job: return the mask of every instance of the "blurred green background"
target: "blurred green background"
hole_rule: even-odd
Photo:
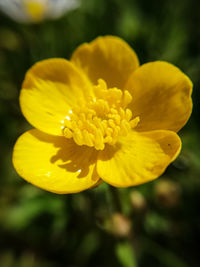
[[[117,0],[83,0],[79,8],[68,13],[58,20],[50,21],[45,21],[39,24],[22,24],[15,22],[4,15],[0,13],[0,155],[0,267],[58,267],[67,266],[71,267],[86,266],[98,267],[102,266],[147,267],[176,267],[199,266],[200,217],[199,213],[200,201],[200,127],[199,120],[200,112],[199,105],[200,95],[199,91],[200,71],[200,2],[193,0],[168,0],[164,1],[132,0],[125,1]],[[39,60],[52,57],[60,57],[69,58],[72,52],[79,44],[90,41],[100,35],[114,34],[123,38],[134,48],[138,55],[141,63],[157,60],[166,60],[178,66],[190,77],[194,84],[193,98],[194,104],[193,114],[189,122],[180,133],[183,143],[183,148],[179,157],[167,170],[161,178],[150,183],[135,187],[111,192],[108,186],[103,184],[97,188],[73,195],[58,195],[40,190],[22,180],[16,173],[12,165],[11,159],[13,146],[18,136],[31,127],[22,116],[19,106],[18,99],[20,88],[26,71],[31,65]],[[121,205],[116,201],[119,195],[121,199]]]

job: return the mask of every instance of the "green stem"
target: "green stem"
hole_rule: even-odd
[[[138,250],[138,241],[135,234],[133,236],[133,233],[131,229],[129,235],[126,236],[123,242],[123,244],[126,244],[127,241],[127,244],[130,248],[132,260],[133,260],[132,265],[132,266],[137,267],[136,258],[137,260]],[[118,189],[114,187],[110,186],[109,185],[109,189],[111,197],[113,207],[115,212],[118,212],[122,214],[123,216],[123,209],[120,196],[120,193]]]
[[[118,189],[114,187],[110,186],[109,187],[109,188],[112,199],[113,206],[115,211],[117,212],[124,213],[122,212],[122,208],[121,199],[120,198]]]

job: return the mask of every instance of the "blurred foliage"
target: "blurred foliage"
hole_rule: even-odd
[[[0,14],[0,121],[1,128],[0,138],[0,266],[7,267],[39,267],[116,266],[133,267],[138,266],[159,267],[176,267],[199,266],[199,253],[198,245],[200,237],[200,218],[199,213],[200,197],[200,145],[199,141],[200,125],[199,93],[200,69],[200,19],[199,15],[200,3],[195,0],[168,0],[161,2],[157,0],[129,0],[125,1],[117,0],[83,0],[79,9],[72,11],[56,21],[45,21],[39,25],[19,24]],[[125,39],[136,51],[142,63],[155,60],[166,60],[180,67],[194,81],[194,90],[193,95],[194,107],[193,114],[188,124],[181,132],[183,147],[181,154],[160,179],[134,188],[120,189],[111,194],[109,187],[103,183],[98,188],[74,195],[55,195],[36,188],[20,179],[12,167],[11,159],[13,146],[18,136],[31,127],[24,119],[19,108],[18,99],[20,88],[25,72],[31,65],[39,60],[52,57],[60,57],[69,58],[73,50],[81,43],[90,41],[100,35],[108,34],[118,35]],[[120,209],[127,218],[117,223],[131,223],[132,227],[127,235],[121,236],[112,229],[112,215]],[[121,203],[115,205],[117,194],[121,197]],[[116,229],[121,229],[119,224]]]

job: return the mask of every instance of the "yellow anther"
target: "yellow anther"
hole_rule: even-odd
[[[121,129],[122,135],[127,135],[130,129],[131,128],[129,123],[124,119],[123,119],[121,123]]]
[[[104,128],[102,124],[100,119],[96,117],[93,119],[93,122],[97,129],[98,127],[102,132],[103,133],[104,132]]]
[[[94,146],[94,135],[90,133],[88,133],[89,139],[90,137],[90,142],[91,146]]]
[[[88,119],[87,121],[85,121],[84,125],[85,127],[83,128],[88,130],[88,132],[90,132],[92,131],[91,127],[91,123]]]
[[[120,125],[121,120],[121,116],[117,114],[118,115],[115,115],[114,119],[116,124],[119,125]]]
[[[119,109],[119,114],[122,120],[124,118],[125,114],[125,112],[123,108],[121,106]]]
[[[89,127],[88,127],[91,133],[92,131],[92,133],[96,132],[97,126],[96,128],[95,124],[91,122],[89,125]]]
[[[135,128],[138,124],[140,120],[139,116],[138,116],[129,122],[131,123],[130,124],[131,128]]]
[[[72,122],[68,120],[65,120],[64,123],[65,127],[69,128],[70,130],[72,127]]]
[[[108,143],[111,144],[113,139],[111,136],[106,136],[105,140],[104,138],[104,143]]]
[[[99,130],[98,128],[96,133],[94,143],[95,141],[95,147],[100,150],[104,149],[105,146],[104,143],[103,137],[101,133],[100,128]]]
[[[122,95],[122,91],[116,88],[111,88],[113,89],[109,89],[108,92],[107,96],[107,100],[113,103],[117,103],[116,102],[121,100]]]
[[[80,129],[82,129],[84,125],[82,120],[78,120],[77,125]]]
[[[87,130],[84,129],[83,132],[83,136],[84,144],[90,147],[94,146],[94,143],[92,141],[92,137],[91,139],[92,134],[89,134]]]
[[[120,131],[120,127],[118,126],[117,125],[114,129],[113,134],[113,136],[112,136],[114,139],[118,137]]]
[[[110,110],[109,105],[107,101],[104,101],[104,110],[105,114],[108,114]]]
[[[102,115],[104,114],[105,110],[105,100],[101,99],[99,101],[98,99],[97,105],[98,103],[97,108],[98,108],[96,112],[97,112],[97,114],[101,116]]]
[[[77,128],[77,121],[73,120],[71,123],[71,129],[73,129]]]
[[[118,114],[118,113],[117,109],[111,108],[110,111],[112,114]]]
[[[101,123],[104,129],[104,132],[106,130],[108,126],[108,122],[105,120],[104,119]]]
[[[107,86],[106,82],[102,79],[98,79],[98,83],[99,85],[98,86],[103,90],[107,90]]]
[[[109,136],[111,136],[113,132],[113,129],[109,127],[107,127],[106,130],[106,134]]]
[[[93,147],[98,150],[102,150],[105,148],[105,144],[114,145],[118,141],[118,137],[122,135],[127,135],[131,128],[135,128],[139,121],[139,117],[133,118],[132,111],[126,107],[132,101],[132,97],[128,91],[123,92],[116,88],[112,88],[108,89],[106,84],[104,80],[100,79],[97,86],[94,87],[95,96],[89,98],[89,101],[84,104],[82,102],[67,113],[65,119],[61,121],[61,127],[63,134],[66,138],[73,138],[75,142],[79,145],[86,145],[90,147]]]
[[[76,131],[74,131],[73,137],[75,142],[79,145],[83,145],[83,137],[81,132],[78,128]]]
[[[68,138],[72,138],[73,134],[71,130],[68,128],[64,128],[63,132],[65,137]]]
[[[115,124],[113,120],[111,119],[108,120],[108,125],[112,128],[114,129],[115,128]]]
[[[123,98],[123,102],[122,102],[124,107],[126,107],[130,102],[131,104],[132,98],[132,97],[130,93],[126,90],[124,92]]]
[[[125,112],[125,116],[128,122],[132,117],[132,113],[130,109],[126,109]]]

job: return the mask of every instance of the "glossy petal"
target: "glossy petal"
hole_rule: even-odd
[[[176,133],[169,131],[154,131],[143,133],[138,133],[133,131],[127,136],[122,138],[118,144],[115,147],[111,146],[107,146],[105,150],[100,152],[97,161],[97,172],[104,181],[116,187],[123,187],[132,186],[148,182],[156,178],[161,175],[169,164],[176,158],[180,151],[181,147],[181,141]]]
[[[76,193],[94,186],[99,180],[96,170],[96,164],[97,152],[90,148],[76,145],[72,139],[67,139],[63,137],[57,137],[46,134],[34,129],[23,134],[18,140],[14,148],[13,161],[14,166],[19,175],[29,182],[36,186],[51,192],[63,194],[64,193]]]
[[[71,61],[82,70],[84,71],[93,83],[93,84],[97,84],[97,80],[100,78],[104,79],[108,85],[108,87],[118,87],[119,89],[123,89],[124,85],[131,74],[139,65],[137,56],[130,46],[126,42],[121,39],[117,37],[111,36],[107,36],[103,37],[99,37],[90,43],[86,43],[78,47],[72,56]]]
[[[35,127],[44,132],[55,135],[61,135],[61,128],[62,124],[61,121],[68,115],[68,111],[75,105],[79,104],[80,101],[84,101],[88,96],[93,94],[91,84],[83,74],[69,61],[62,59],[48,59],[35,64],[27,73],[22,88],[20,96],[20,103],[22,111],[27,120]]]
[[[166,62],[161,62],[157,62],[147,63],[138,68],[132,75],[128,81],[125,87],[132,94],[133,100],[130,107],[132,109],[134,116],[140,116],[140,122],[137,128],[138,131],[146,131],[163,129],[167,130],[178,131],[183,127],[191,115],[192,107],[191,93],[192,89],[192,83],[189,78],[176,67]]]

